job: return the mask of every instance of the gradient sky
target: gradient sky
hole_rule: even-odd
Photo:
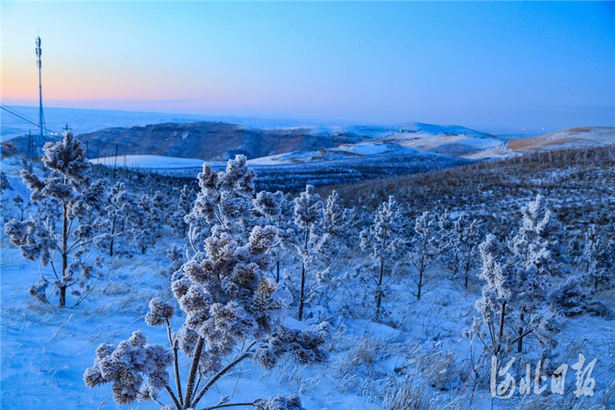
[[[343,3],[87,2],[2,2],[2,104],[34,105],[38,97],[34,41],[38,32],[43,42],[43,88],[47,106],[246,116],[366,123],[390,123],[410,121],[463,125],[491,132],[549,131],[576,126],[615,125],[615,5],[611,3],[576,2],[402,3]]]

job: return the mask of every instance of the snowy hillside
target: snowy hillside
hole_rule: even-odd
[[[307,183],[317,186],[357,182],[369,179],[403,175],[466,164],[468,160],[439,155],[385,143],[367,143],[355,145],[342,149],[301,152],[254,159],[247,162],[257,171],[256,183],[259,189],[290,191],[300,190]],[[202,170],[203,160],[162,156],[144,155],[128,155],[115,157],[107,157],[89,160],[94,164],[99,164],[107,167],[193,179]],[[226,162],[208,162],[217,172],[226,169]]]
[[[531,152],[560,149],[565,148],[577,148],[592,147],[611,144],[615,144],[615,127],[580,127],[578,128],[573,128],[531,138],[511,140],[508,148],[513,151],[518,152]]]
[[[363,161],[377,157],[414,155],[419,156],[428,156],[429,154],[416,149],[406,147],[386,141],[375,141],[373,142],[365,142],[354,144],[346,144],[333,148],[323,149],[316,151],[300,151],[253,159],[248,162],[254,165],[297,164],[303,164],[338,161]]]
[[[107,167],[87,168],[83,145],[66,139],[47,154],[46,162],[67,179],[49,174],[41,162],[14,156],[2,158],[1,398],[3,410],[42,408],[52,410],[93,409],[185,409],[174,392],[185,392],[197,410],[231,407],[270,410],[390,410],[455,408],[460,410],[517,409],[613,409],[615,288],[613,282],[615,148],[607,147],[534,154],[478,164],[379,140],[297,155],[297,163],[291,157],[249,162],[241,157],[203,169],[202,160],[149,156],[119,157],[116,172]],[[490,382],[492,356],[502,363],[516,359],[507,372],[518,381],[511,398],[492,397]],[[539,383],[544,393],[520,394],[527,363],[534,374],[538,365],[547,379]],[[570,366],[563,393],[552,393],[550,379],[561,363]],[[591,390],[578,390],[574,366],[593,369],[582,377],[595,382]],[[305,187],[310,181],[347,182],[335,189]],[[381,177],[400,175],[402,167],[426,172],[409,176],[367,180],[378,173]],[[66,236],[60,235],[64,215],[71,218]],[[493,326],[500,326],[500,340],[488,337]],[[301,192],[285,195],[273,192],[282,187]],[[182,167],[191,173],[187,179],[175,177]],[[64,307],[59,306],[63,288],[67,288]],[[69,264],[60,263],[65,248]],[[496,377],[498,386],[505,386],[504,377]],[[19,176],[24,169],[29,188]]]
[[[147,155],[123,155],[125,156],[95,158],[90,160],[91,163],[113,167],[115,166],[134,170],[151,171],[156,171],[160,172],[176,170],[190,169],[201,170],[204,161],[200,159],[181,158],[165,156]],[[224,166],[226,163],[217,163],[216,165]]]

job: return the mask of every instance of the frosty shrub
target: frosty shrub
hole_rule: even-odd
[[[502,246],[493,235],[489,234],[479,248],[482,264],[479,278],[483,280],[482,296],[476,302],[476,308],[483,318],[475,320],[470,333],[480,339],[486,351],[496,356],[510,350],[513,344],[517,344],[517,353],[523,352],[523,340],[532,334],[542,348],[554,348],[554,341],[551,336],[554,329],[552,322],[554,309],[562,313],[562,309],[568,309],[573,301],[556,301],[561,297],[569,297],[578,292],[571,288],[579,285],[577,280],[569,280],[564,287],[549,294],[553,283],[552,273],[557,265],[551,256],[556,243],[557,225],[544,205],[544,200],[540,195],[522,210],[523,220],[520,229],[508,242],[507,246]]]
[[[275,193],[265,191],[261,191],[257,195],[253,202],[255,214],[260,218],[255,218],[255,222],[261,219],[263,223],[275,226],[278,230],[278,235],[279,239],[277,245],[272,249],[273,257],[275,261],[275,273],[276,283],[279,283],[281,278],[280,273],[280,267],[283,254],[290,246],[293,242],[294,238],[294,231],[291,227],[292,219],[288,211],[292,204],[287,203],[283,193],[279,191]]]
[[[191,213],[206,220],[211,225],[210,234],[205,240],[204,251],[197,251],[172,277],[172,291],[184,316],[184,323],[173,333],[171,322],[175,315],[172,305],[157,298],[150,302],[150,310],[146,317],[147,325],[166,327],[169,344],[168,348],[147,345],[140,334],[116,347],[102,344],[99,348],[94,366],[85,372],[84,379],[89,388],[104,383],[114,382],[114,399],[118,404],[152,400],[163,405],[157,394],[162,390],[166,391],[175,409],[196,409],[199,402],[218,380],[247,358],[267,369],[272,369],[282,358],[287,357],[303,365],[325,362],[328,353],[322,348],[329,336],[328,324],[324,323],[304,331],[286,328],[283,323],[289,296],[265,275],[272,262],[269,250],[278,242],[277,229],[272,226],[254,226],[248,229],[254,191],[254,172],[248,168],[244,155],[229,161],[225,172],[213,172],[209,164],[205,164],[198,178],[201,189]],[[267,400],[260,399],[247,403],[230,403],[226,397],[209,409],[239,406],[251,406],[262,410],[301,409],[301,403],[298,397],[277,396]],[[190,359],[189,369],[180,369],[179,352]],[[168,370],[172,366],[176,386],[172,387]]]
[[[385,281],[385,271],[392,271],[392,267],[396,264],[404,249],[405,245],[405,240],[403,232],[405,224],[405,219],[402,213],[399,205],[391,195],[388,200],[379,206],[374,216],[373,224],[369,227],[361,232],[361,248],[364,250],[370,250],[372,258],[376,264],[378,271],[375,281],[376,286],[375,305],[375,318],[377,322],[380,318],[381,307],[384,294],[383,288],[389,280]],[[391,274],[388,280],[394,276]]]
[[[302,262],[301,267],[300,287],[298,294],[299,301],[298,314],[299,321],[303,319],[304,307],[306,301],[311,294],[315,283],[306,288],[308,270],[316,265],[318,261],[317,245],[322,233],[322,226],[324,214],[324,204],[320,199],[320,195],[314,192],[314,187],[310,185],[306,185],[306,189],[295,200],[294,214],[295,216],[295,223],[300,230],[302,238],[300,243],[296,246]]]
[[[438,244],[435,230],[436,226],[435,218],[428,212],[424,212],[415,219],[414,228],[414,235],[411,241],[410,254],[410,260],[415,269],[415,273],[411,276],[416,285],[416,291],[414,294],[419,302],[424,292],[424,287],[427,283],[426,273],[432,266],[435,261],[435,257],[438,251]]]
[[[25,209],[26,210],[28,207],[28,203],[24,201],[24,199],[18,194],[12,199],[14,204],[14,205],[20,212],[20,222],[23,222]]]
[[[34,202],[43,202],[46,212],[38,213],[37,218],[31,217],[25,221],[11,220],[5,226],[5,231],[13,244],[19,247],[24,258],[30,260],[40,260],[43,267],[50,268],[50,272],[43,273],[37,283],[30,288],[30,294],[49,304],[47,291],[48,285],[52,285],[59,295],[59,306],[63,308],[66,304],[67,290],[72,288],[79,301],[89,293],[91,288],[87,281],[92,277],[97,261],[89,262],[88,244],[109,240],[108,234],[100,234],[90,215],[102,206],[105,187],[102,180],[91,181],[89,177],[90,165],[85,156],[83,145],[71,133],[66,132],[63,139],[55,144],[48,142],[43,149],[42,162],[50,172],[47,178],[41,179],[30,170],[22,170],[21,178],[32,192],[30,199]],[[53,212],[55,205],[59,205],[60,213]]]
[[[130,202],[124,183],[118,181],[112,188],[109,196],[107,208],[105,208],[109,222],[110,228],[109,256],[113,256],[115,240],[118,235],[118,223],[126,217],[130,208]]]
[[[351,228],[354,221],[354,213],[343,207],[338,193],[334,189],[325,201],[322,228],[322,233],[316,245],[316,251],[320,259],[316,279],[316,285],[313,291],[318,296],[318,303],[326,309],[329,307],[329,301],[337,292],[338,286],[347,278],[342,272],[351,244],[350,236],[352,236]]]
[[[559,245],[560,226],[551,211],[547,208],[545,198],[538,194],[535,199],[521,209],[522,217],[521,225],[516,234],[507,242],[511,255],[510,261],[514,268],[514,301],[518,314],[517,318],[518,336],[518,352],[523,352],[523,341],[528,334],[533,333],[541,343],[550,344],[545,334],[532,331],[540,328],[546,330],[548,318],[544,310],[548,294],[554,282],[553,278],[557,275],[559,267],[557,257],[560,253]]]
[[[8,190],[12,189],[12,187],[6,175],[3,171],[0,171],[0,192],[3,192],[4,190]]]
[[[615,250],[612,239],[609,241],[601,231],[594,225],[590,225],[584,234],[584,244],[582,253],[578,260],[585,283],[591,287],[596,292],[608,286],[611,278],[610,273],[615,265]]]
[[[499,355],[506,347],[505,330],[507,316],[510,312],[509,304],[512,296],[512,274],[502,246],[493,235],[489,234],[479,248],[482,264],[479,278],[485,282],[482,288],[482,296],[476,301],[475,306],[482,319],[475,318],[471,331],[472,335],[478,338],[487,352],[495,356]]]
[[[130,234],[133,242],[138,247],[142,254],[144,254],[148,248],[152,247],[156,243],[154,229],[152,229],[153,222],[151,217],[152,209],[150,198],[144,194],[136,205],[132,206],[129,221],[131,227]]]
[[[185,218],[190,212],[192,208],[193,199],[196,195],[196,193],[186,185],[182,186],[177,204],[177,208],[173,215],[173,224],[181,235],[183,237],[185,237],[188,224],[186,223]]]
[[[453,279],[460,281],[463,285],[464,289],[468,290],[472,274],[477,265],[476,256],[476,250],[480,241],[479,236],[478,221],[475,219],[470,219],[467,214],[461,214],[455,219],[449,217],[448,213],[445,212],[438,221],[439,231],[439,258],[445,268],[447,268],[453,275]]]

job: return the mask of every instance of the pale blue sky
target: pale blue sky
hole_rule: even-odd
[[[2,94],[3,104],[35,104],[37,97],[37,81],[33,40],[39,32],[43,42],[44,96],[48,106],[95,108],[319,120],[382,123],[413,121],[463,125],[489,131],[506,132],[552,130],[575,126],[615,125],[615,6],[611,3],[508,2],[302,3],[130,2],[96,3],[72,2],[20,3],[2,1]]]

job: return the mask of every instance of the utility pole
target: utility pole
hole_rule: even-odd
[[[115,147],[115,154],[114,163],[113,176],[115,179],[116,173],[117,164],[118,150],[118,144],[116,144]]]
[[[44,140],[44,132],[46,128],[43,110],[42,89],[42,74],[41,76],[42,63],[41,58],[42,54],[41,41],[40,37],[36,37],[36,49],[37,63],[39,79],[39,140],[37,146],[42,147]]]

